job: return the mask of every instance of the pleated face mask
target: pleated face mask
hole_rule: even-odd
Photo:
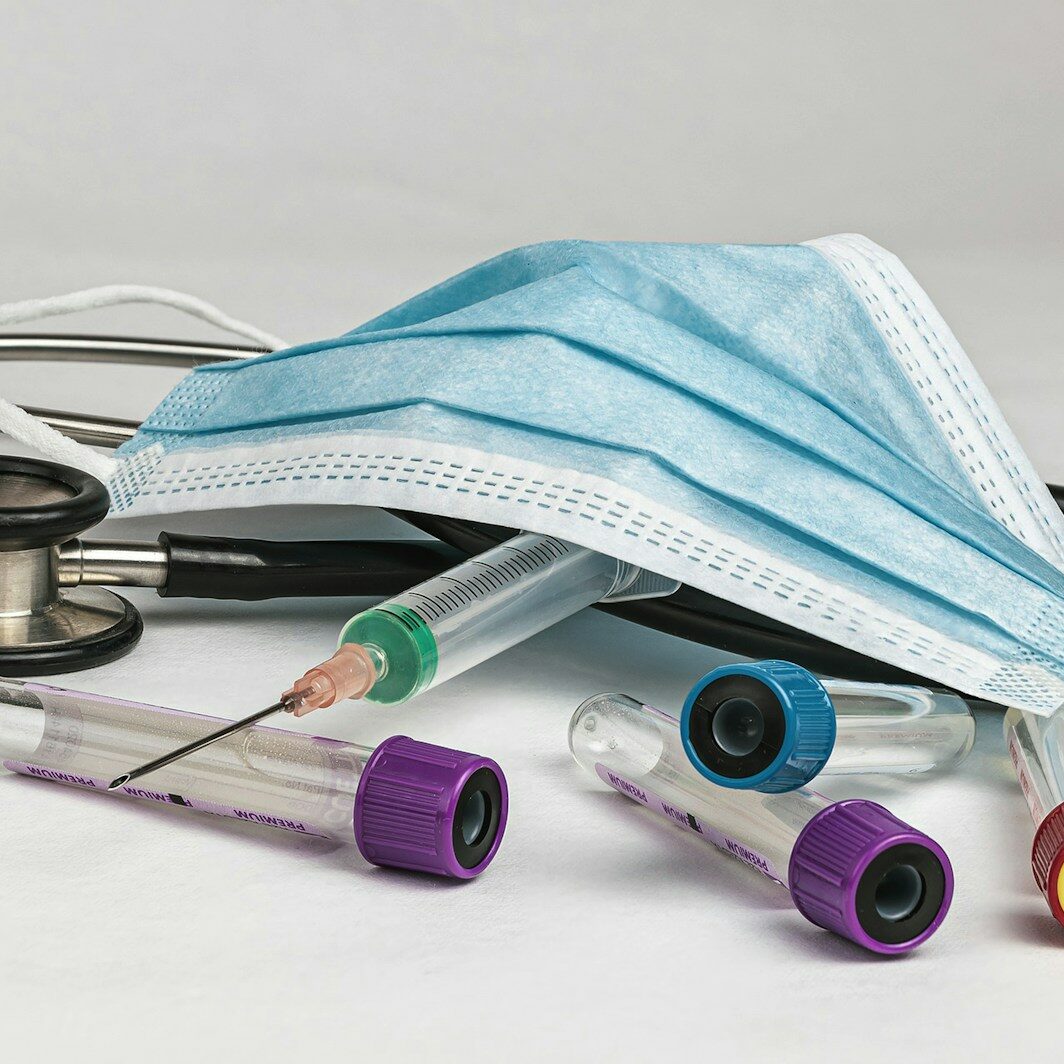
[[[1047,712],[1064,701],[1064,521],[948,327],[900,261],[860,237],[834,237],[799,246],[747,246],[551,243],[519,249],[475,267],[339,338],[194,371],[171,392],[119,454],[109,483],[115,511],[132,515],[263,504],[361,504],[443,514],[551,534],[599,550],[973,695]]]

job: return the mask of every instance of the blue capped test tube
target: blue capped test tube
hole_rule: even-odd
[[[702,776],[723,787],[781,794],[804,786],[821,773],[912,774],[953,768],[967,756],[974,742],[975,722],[970,707],[958,696],[915,687],[821,679],[796,664],[783,661],[760,661],[722,666],[699,679],[686,698],[680,720],[681,741],[692,765]]]

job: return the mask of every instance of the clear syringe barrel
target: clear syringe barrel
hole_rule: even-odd
[[[637,567],[553,537],[532,533],[524,533],[386,602],[354,616],[342,630],[339,645],[356,644],[365,650],[377,675],[363,697],[384,704],[401,703],[507,649],[592,604],[629,588],[642,572]]]
[[[154,772],[147,785],[128,784],[115,793],[190,810],[199,810],[302,834],[355,843],[369,861],[466,878],[481,871],[495,854],[506,820],[506,787],[501,771],[491,760],[396,736],[375,748],[258,725],[235,734]],[[0,679],[0,761],[9,771],[106,793],[109,782],[135,764],[148,761],[217,730],[230,722],[217,718],[36,684]]]
[[[1036,828],[1031,859],[1033,874],[1056,919],[1064,925],[1064,713],[1060,710],[1047,717],[1010,707],[1004,718],[1004,730],[1007,749]]]
[[[911,949],[931,935],[944,918],[952,895],[952,872],[946,855],[933,840],[899,820],[878,804],[861,800],[835,802],[806,789],[774,794],[728,790],[711,784],[694,771],[683,748],[677,719],[622,694],[602,694],[583,702],[570,722],[569,746],[579,766],[635,802],[732,855],[789,889],[794,903],[806,918],[879,953],[897,953]]]
[[[974,742],[975,720],[968,704],[957,696],[916,687],[821,679],[791,661],[762,661],[723,666],[702,677],[688,693],[681,715],[681,735],[688,756],[698,772],[720,786],[777,793],[804,786],[822,772],[849,773],[912,774],[953,768],[967,756]]]

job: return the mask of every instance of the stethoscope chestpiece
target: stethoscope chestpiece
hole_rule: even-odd
[[[129,651],[140,638],[143,626],[137,609],[125,599],[98,586],[59,589],[59,547],[106,517],[110,501],[104,484],[86,472],[47,461],[0,455],[0,674],[15,676],[74,671],[102,664]]]

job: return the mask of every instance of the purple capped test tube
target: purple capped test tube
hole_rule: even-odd
[[[483,871],[496,855],[507,821],[507,787],[501,768],[491,759],[395,735],[375,748],[258,725],[244,730],[112,793],[357,845],[364,858],[374,863],[468,880]],[[178,746],[205,736],[228,723],[217,718],[42,685],[0,679],[0,761],[9,771],[106,793],[109,781],[131,765],[153,759]]]

